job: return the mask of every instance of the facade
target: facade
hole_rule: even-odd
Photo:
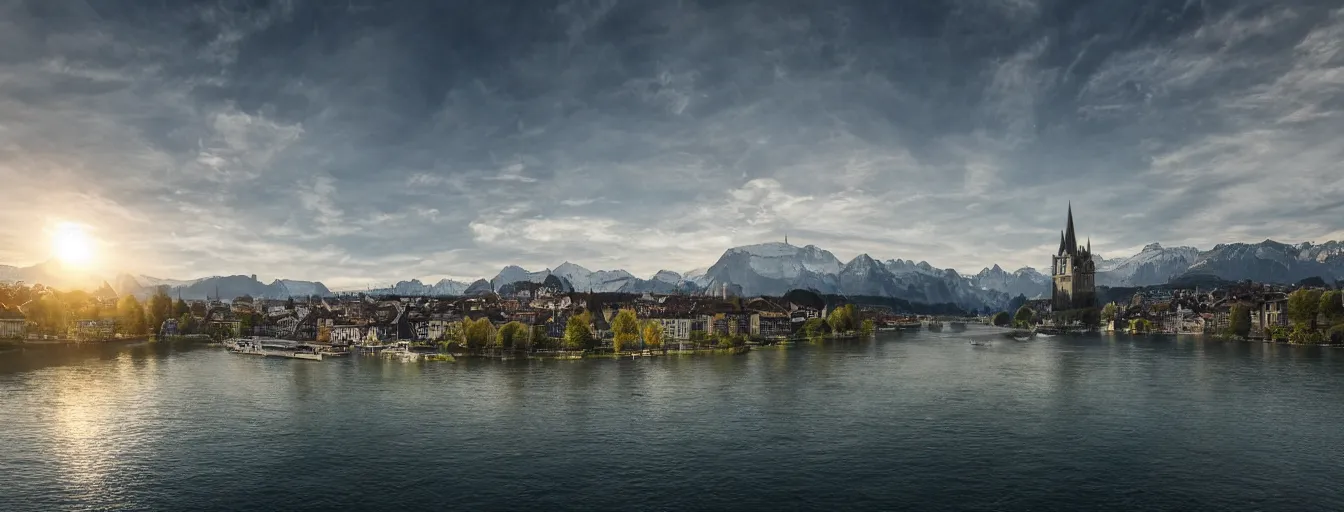
[[[1090,248],[1090,239],[1084,248],[1077,243],[1072,213],[1070,204],[1068,214],[1066,230],[1061,233],[1061,239],[1058,251],[1052,258],[1052,294],[1053,310],[1058,311],[1094,307],[1096,299],[1095,280],[1095,265]]]
[[[654,318],[653,321],[658,323],[662,328],[665,338],[673,340],[689,340],[694,321],[690,318]]]
[[[751,315],[750,320],[750,332],[752,336],[767,338],[787,338],[792,332],[792,323],[789,315],[781,313],[760,312]]]
[[[12,314],[0,308],[0,340],[11,339],[21,339],[25,337],[26,333],[26,320],[22,315],[15,313]]]

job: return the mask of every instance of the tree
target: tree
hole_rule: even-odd
[[[526,325],[516,321],[512,321],[500,327],[496,335],[495,345],[505,350],[526,350],[528,347],[528,329]]]
[[[1034,324],[1034,311],[1025,305],[1018,308],[1013,319],[1015,326],[1021,328],[1029,328],[1033,322]]]
[[[287,298],[285,305],[286,310],[292,311],[296,309],[296,305],[294,300],[292,296]]]
[[[158,335],[167,319],[172,318],[173,304],[172,299],[167,295],[167,286],[158,286],[149,300],[146,309],[149,330]]]
[[[587,313],[579,315],[574,315],[569,318],[566,324],[564,339],[565,348],[569,350],[581,350],[589,348],[593,343],[593,338],[589,323],[586,319],[588,318]]]
[[[865,336],[869,336],[873,334],[876,329],[874,321],[871,319],[866,319],[861,323],[860,332]]]
[[[491,345],[495,339],[495,331],[493,325],[488,318],[482,317],[475,320],[467,319],[463,319],[463,329],[465,333],[465,344],[470,349],[480,349]]]
[[[179,333],[183,335],[188,335],[197,334],[199,327],[195,317],[188,312],[186,312],[178,317]]]
[[[1344,294],[1336,290],[1322,292],[1320,299],[1319,313],[1332,325],[1344,322]]]
[[[173,316],[179,318],[183,315],[190,314],[190,307],[185,300],[180,298],[175,302],[174,307]]]
[[[1316,318],[1321,306],[1322,291],[1318,290],[1312,290],[1303,288],[1295,291],[1288,297],[1287,312],[1295,330],[1316,330]]]
[[[697,347],[705,345],[709,339],[708,333],[702,330],[694,330],[689,333],[689,340],[693,346]]]
[[[1249,307],[1243,304],[1236,304],[1231,308],[1230,325],[1229,330],[1232,335],[1244,338],[1249,336],[1251,328],[1251,312]]]
[[[118,330],[123,334],[134,336],[139,336],[145,334],[146,328],[145,323],[146,321],[144,309],[136,298],[131,295],[125,295],[117,304]]]
[[[615,316],[611,324],[613,335],[613,350],[620,353],[639,339],[639,322],[634,311],[629,309],[622,309]]]
[[[662,348],[664,332],[661,324],[653,320],[647,320],[643,326],[643,336],[645,346],[652,350],[658,350]]]
[[[1009,325],[1011,320],[1009,315],[1006,311],[1002,311],[995,314],[991,319],[991,325],[1001,327],[1005,327]]]
[[[1015,311],[1025,305],[1028,299],[1024,294],[1020,294],[1009,301],[1007,311]]]
[[[804,322],[801,331],[804,336],[811,340],[818,340],[825,334],[828,327],[828,323],[819,318],[811,318]]]
[[[1130,332],[1137,334],[1147,333],[1151,331],[1153,327],[1152,322],[1146,319],[1138,318],[1140,319],[1134,319],[1130,321]]]
[[[854,331],[858,327],[856,319],[857,313],[854,304],[848,304],[832,310],[826,321],[832,331],[837,333]]]
[[[1107,322],[1111,322],[1116,319],[1118,308],[1116,304],[1112,302],[1105,305],[1101,312],[1101,319]]]

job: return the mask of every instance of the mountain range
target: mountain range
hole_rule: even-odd
[[[545,286],[559,291],[645,293],[720,293],[725,289],[740,295],[781,295],[792,289],[812,289],[822,293],[889,297],[928,304],[950,303],[969,310],[999,309],[1015,296],[1042,297],[1049,293],[1050,277],[1028,266],[1010,272],[996,265],[969,276],[925,262],[899,259],[879,260],[864,253],[844,263],[828,251],[811,245],[799,247],[785,243],[769,243],[730,248],[710,267],[682,273],[664,269],[645,279],[624,270],[591,270],[567,261],[551,269],[532,271],[510,264],[490,279],[480,279],[470,283],[445,279],[430,284],[414,279],[367,292],[372,294],[419,295],[467,295]],[[1316,276],[1329,281],[1344,280],[1344,242],[1285,244],[1268,240],[1253,244],[1242,243],[1220,244],[1205,252],[1192,247],[1165,247],[1156,243],[1144,247],[1137,255],[1114,259],[1098,258],[1098,286],[1127,287],[1159,285],[1184,276],[1212,276],[1223,280],[1292,283]],[[249,275],[217,276],[194,280],[174,280],[122,274],[111,281],[110,288],[117,293],[147,296],[158,286],[167,286],[171,295],[194,299],[248,295],[260,298],[283,298],[333,294],[323,283],[278,279],[266,284]],[[28,267],[0,266],[0,281],[23,281],[63,288],[106,289],[107,281],[50,262]]]

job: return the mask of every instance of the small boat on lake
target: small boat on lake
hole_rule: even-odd
[[[926,329],[930,332],[942,332],[943,328],[942,322],[934,320],[935,321],[929,321],[926,325]]]
[[[967,326],[966,322],[958,321],[952,321],[947,323],[952,332],[962,332],[966,330]]]

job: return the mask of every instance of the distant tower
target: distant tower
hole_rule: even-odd
[[[1095,267],[1088,238],[1086,248],[1078,246],[1070,202],[1068,213],[1066,229],[1062,234],[1058,251],[1052,258],[1052,308],[1057,311],[1086,308],[1095,306],[1096,293],[1095,288]]]
[[[787,233],[785,233],[784,240],[785,245],[788,245],[788,238]]]

